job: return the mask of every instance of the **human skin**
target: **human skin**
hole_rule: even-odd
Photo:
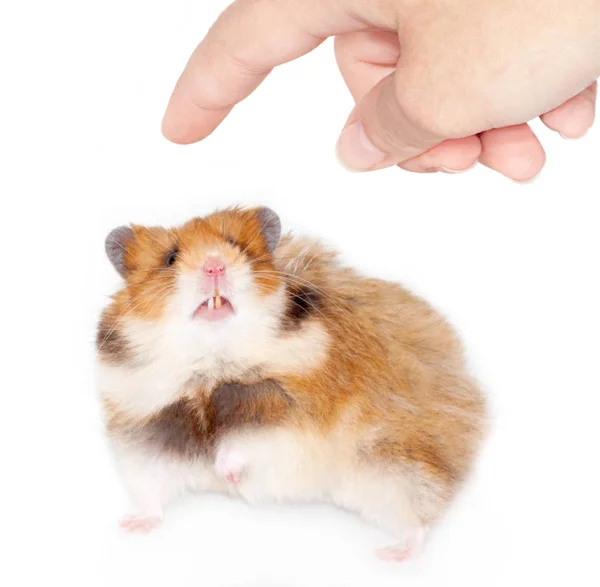
[[[169,140],[185,144],[204,139],[217,127],[235,105],[251,93],[273,68],[310,52],[326,39],[334,35],[337,63],[356,103],[337,142],[340,161],[349,169],[367,171],[396,165],[414,172],[464,171],[479,162],[517,181],[529,181],[541,171],[545,161],[544,150],[527,123],[539,116],[546,126],[567,138],[580,138],[593,125],[596,95],[596,80],[600,75],[600,0],[418,0],[238,0],[222,13],[191,57],[174,90],[163,121],[163,132]]]

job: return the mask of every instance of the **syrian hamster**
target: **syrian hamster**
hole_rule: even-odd
[[[118,468],[136,509],[120,523],[127,530],[147,531],[159,524],[167,504],[185,492],[221,491],[254,503],[264,501],[326,501],[355,512],[390,535],[396,542],[378,553],[385,559],[404,560],[418,551],[429,527],[441,517],[475,462],[486,428],[486,400],[467,370],[460,341],[445,319],[427,303],[397,284],[363,276],[339,263],[334,251],[313,240],[281,234],[280,220],[273,210],[262,208],[228,208],[173,228],[127,226],[114,229],[106,238],[106,253],[124,282],[101,315],[97,333],[98,383],[109,441]]]

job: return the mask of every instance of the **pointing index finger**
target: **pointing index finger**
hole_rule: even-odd
[[[171,141],[183,144],[199,141],[209,135],[221,122],[235,105],[249,95],[265,78],[274,67],[297,58],[311,51],[331,35],[364,27],[364,25],[345,13],[334,0],[238,0],[224,11],[192,55],[173,92],[163,120],[163,134]]]

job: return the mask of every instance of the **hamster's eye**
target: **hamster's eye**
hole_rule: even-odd
[[[171,251],[168,256],[166,260],[166,263],[167,267],[171,267],[175,262],[177,260],[178,250],[176,249],[172,251]]]
[[[226,239],[229,244],[237,248],[242,248],[239,242],[234,238],[230,236],[227,236]]]

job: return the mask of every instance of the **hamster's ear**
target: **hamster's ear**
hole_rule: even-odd
[[[268,250],[272,252],[275,250],[279,243],[281,235],[281,223],[277,214],[269,208],[265,207],[256,208],[256,214],[260,224],[262,233],[265,239]]]
[[[124,262],[124,257],[127,250],[127,243],[132,241],[135,235],[132,229],[128,226],[121,226],[112,230],[107,237],[105,241],[105,250],[108,257],[112,264],[122,277],[126,277],[127,269]]]

